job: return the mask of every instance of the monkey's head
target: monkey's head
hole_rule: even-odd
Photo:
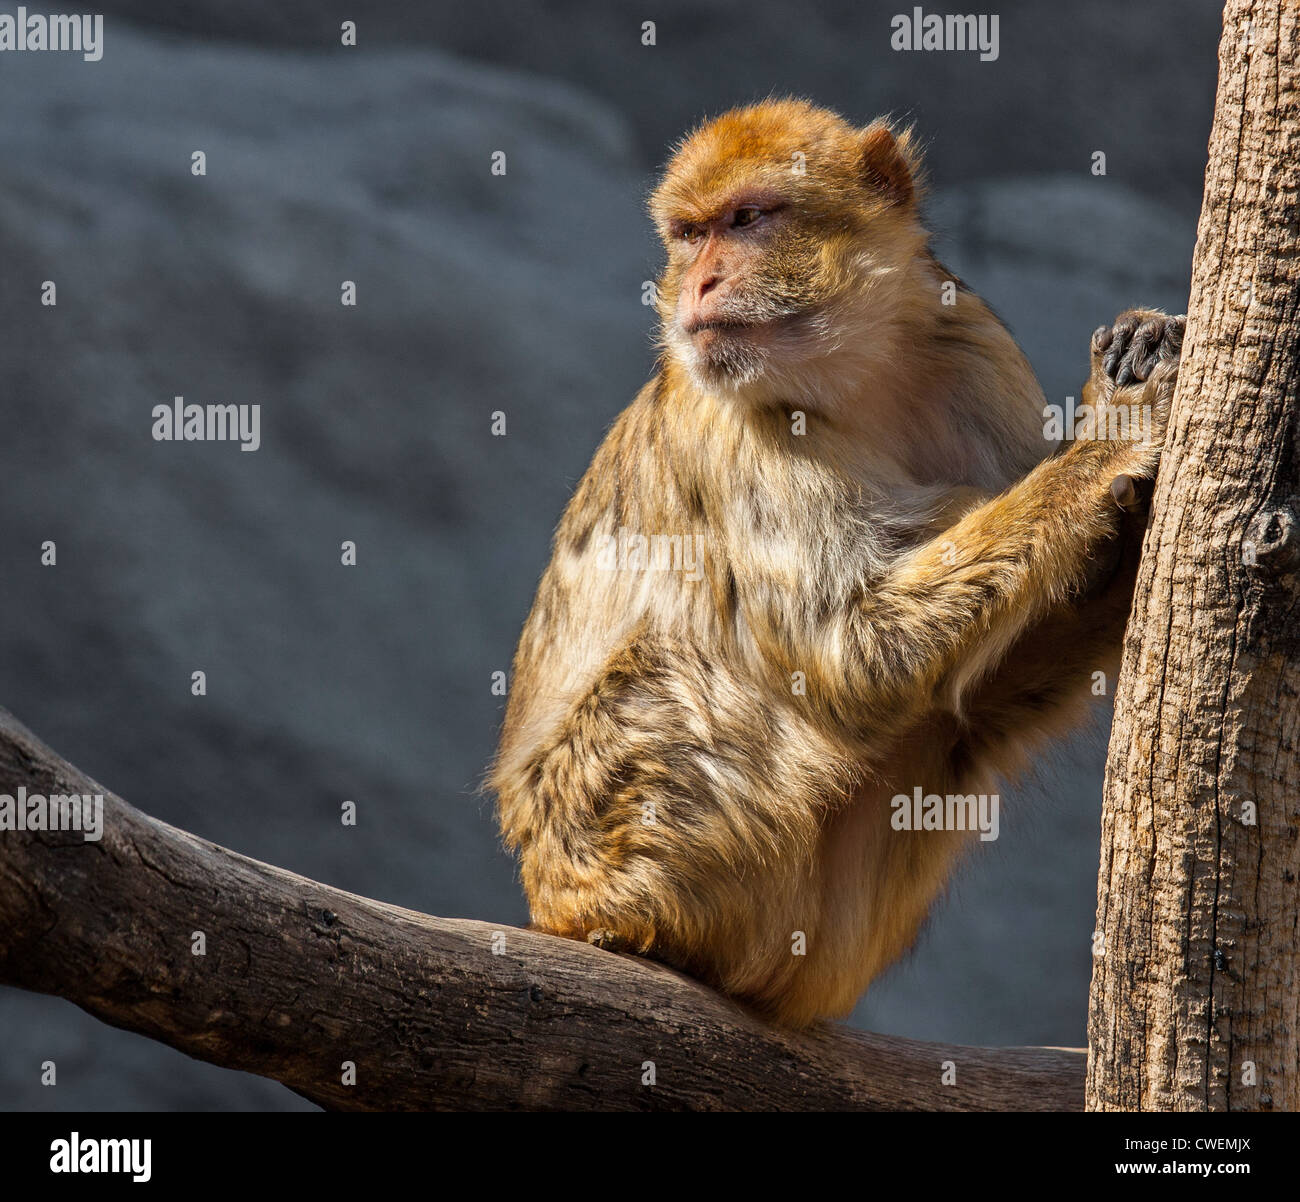
[[[874,365],[884,369],[897,354],[909,314],[925,308],[917,266],[928,241],[916,207],[918,160],[909,131],[897,133],[881,120],[857,129],[829,111],[800,100],[780,100],[734,110],[699,128],[677,148],[649,205],[668,253],[658,290],[663,348],[701,387],[758,398],[826,395],[819,381],[859,378]]]

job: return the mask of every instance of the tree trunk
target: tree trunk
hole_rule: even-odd
[[[1094,1110],[1243,1110],[1300,1108],[1300,763],[1296,754],[1300,707],[1296,570],[1300,562],[1300,509],[1293,443],[1300,378],[1300,205],[1300,72],[1297,68],[1300,6],[1278,0],[1230,0],[1225,11],[1218,86],[1183,359],[1124,652],[1107,771],[1090,1017],[1087,1107]]]

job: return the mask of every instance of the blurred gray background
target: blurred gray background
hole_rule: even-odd
[[[700,118],[771,93],[802,93],[861,122],[884,111],[914,121],[927,142],[938,253],[1011,324],[1055,403],[1079,392],[1090,330],[1134,302],[1184,310],[1216,77],[1219,8],[1212,2],[999,3],[1000,55],[892,52],[889,17],[912,6],[864,1],[616,4],[585,0],[458,4],[117,0],[106,5],[104,61],[32,52],[0,57],[0,374],[8,417],[0,449],[6,503],[0,511],[0,701],[64,756],[145,811],[242,852],[362,894],[434,914],[523,923],[526,908],[479,786],[502,715],[489,675],[508,666],[559,512],[606,428],[652,369],[651,319],[640,292],[659,264],[642,205],[669,144]],[[983,1044],[1083,1044],[1107,712],[1094,732],[1055,752],[1030,782],[1005,789],[1001,840],[970,861],[912,955],[859,1004],[854,1024],[910,1036]],[[0,989],[0,1108],[309,1108],[275,1082],[217,1069],[100,1023],[61,1000]],[[260,403],[263,447],[151,441],[151,408],[180,394],[189,402]],[[357,540],[359,566],[339,566],[341,540]],[[359,826],[339,825],[343,798],[359,802]],[[358,20],[359,46],[339,45],[342,20]],[[359,307],[340,306],[341,281],[357,281]],[[489,436],[490,413],[508,413],[508,437]],[[58,1086],[39,1085],[44,1059],[58,1062]],[[193,670],[207,671],[208,697],[190,696]],[[45,539],[58,543],[58,567],[39,566]],[[207,152],[207,178],[190,175],[192,151]],[[58,307],[39,304],[44,280],[57,282]],[[657,46],[641,45],[642,21],[657,22]],[[508,175],[489,174],[496,150],[508,154]]]

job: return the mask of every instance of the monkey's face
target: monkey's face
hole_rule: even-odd
[[[819,264],[815,248],[805,234],[806,217],[790,194],[751,185],[711,203],[708,210],[669,218],[669,268],[664,280],[673,303],[665,318],[665,335],[671,349],[691,371],[709,385],[740,385],[759,379],[777,355],[790,355],[814,335],[818,290],[813,285]]]
[[[703,388],[759,395],[789,391],[813,363],[841,352],[848,343],[871,339],[868,295],[873,287],[879,301],[882,281],[900,255],[893,227],[911,224],[911,172],[891,133],[879,125],[857,131],[832,114],[801,102],[771,102],[726,114],[689,138],[675,155],[650,205],[667,251],[667,264],[658,288],[663,345]],[[916,252],[909,242],[903,257]]]

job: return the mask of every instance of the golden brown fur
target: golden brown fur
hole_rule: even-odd
[[[1114,670],[1133,577],[1124,569],[1111,578],[1119,515],[1109,489],[1115,475],[1152,476],[1158,448],[1146,443],[1076,442],[1057,455],[1043,435],[1043,395],[1023,354],[983,302],[962,286],[945,306],[940,287],[953,278],[931,255],[915,202],[919,167],[911,139],[879,122],[860,130],[802,101],[777,101],[730,113],[697,131],[678,149],[650,206],[669,253],[659,290],[664,352],[658,372],[614,425],[569,504],[519,646],[493,783],[505,842],[518,853],[535,926],[661,957],[791,1025],[847,1012],[872,978],[908,948],[970,834],[892,830],[889,799],[898,793],[993,793],[1042,738],[1070,727],[1086,711],[1092,672]],[[690,538],[700,552],[697,572],[609,560],[620,533]],[[1150,378],[1124,394],[1163,406],[1173,385],[1172,331]],[[1116,389],[1099,351],[1084,399],[1104,404]],[[804,932],[806,955],[791,954],[796,932]],[[795,413],[805,413],[806,433],[792,433]]]

